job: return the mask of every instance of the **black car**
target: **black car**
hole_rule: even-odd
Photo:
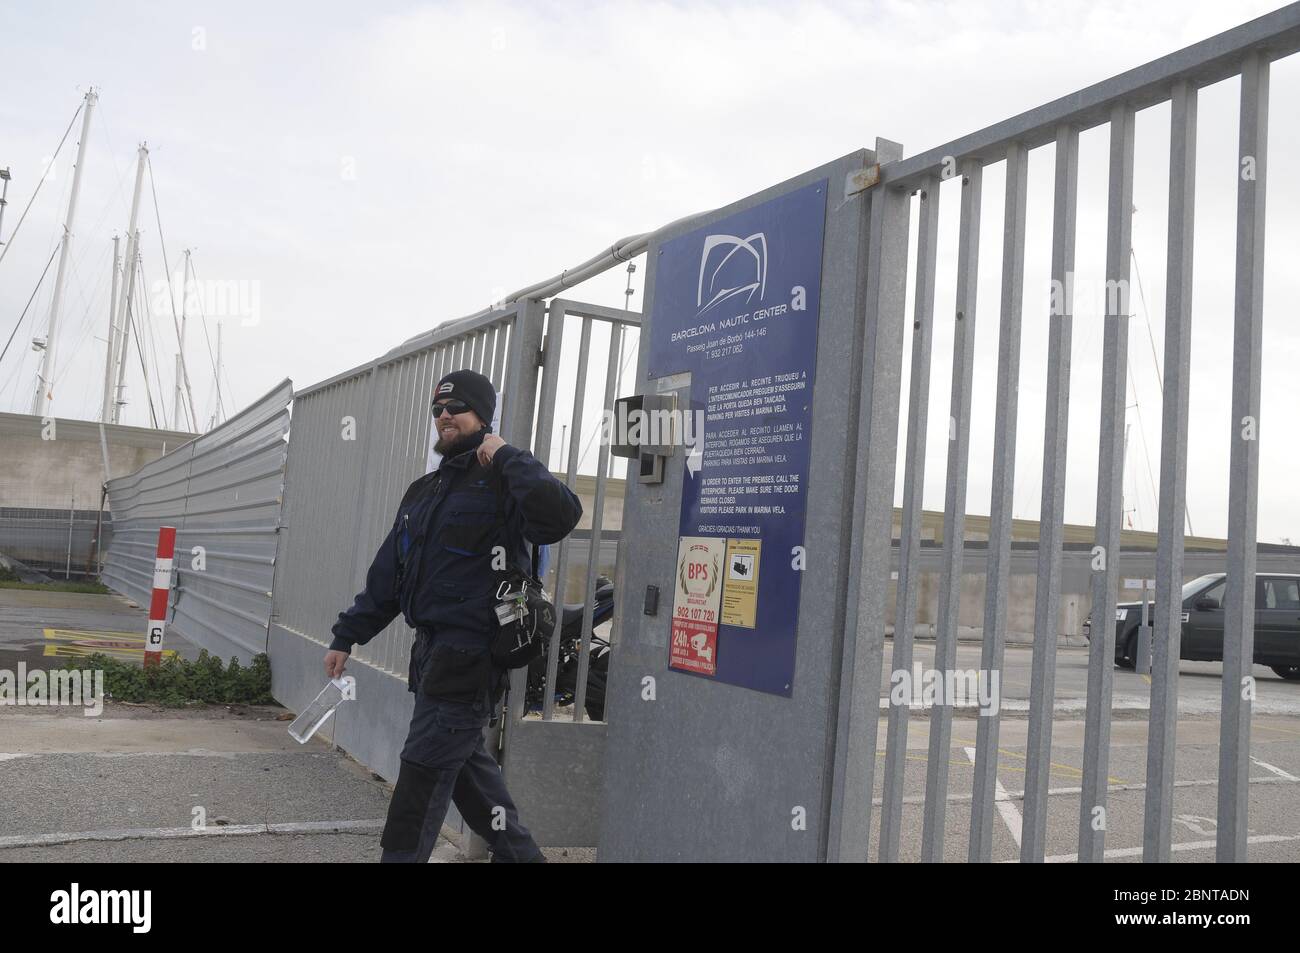
[[[1300,574],[1260,574],[1256,576],[1254,663],[1268,666],[1285,679],[1300,680]],[[1182,587],[1182,632],[1180,658],[1187,660],[1221,661],[1223,657],[1224,623],[1223,602],[1226,578],[1225,573],[1212,573],[1191,580]],[[1134,669],[1137,655],[1138,632],[1142,616],[1142,603],[1132,602],[1117,605],[1115,663],[1121,668]],[[1090,617],[1083,625],[1085,638],[1090,636]]]

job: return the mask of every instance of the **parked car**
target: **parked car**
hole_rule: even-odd
[[[1300,574],[1260,574],[1256,576],[1254,663],[1268,666],[1285,679],[1300,680]],[[1182,629],[1180,658],[1188,660],[1221,661],[1223,657],[1224,623],[1223,601],[1227,574],[1213,572],[1190,581],[1182,587]],[[1133,669],[1137,655],[1137,644],[1143,605],[1137,601],[1117,605],[1116,618],[1115,664],[1122,668]],[[1083,625],[1085,637],[1090,637],[1091,617]]]

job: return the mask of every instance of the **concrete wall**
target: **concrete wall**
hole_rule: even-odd
[[[98,422],[53,418],[46,424],[41,417],[0,412],[0,506],[52,509],[66,513],[74,496],[78,509],[97,509],[105,477]],[[193,438],[194,434],[110,424],[104,426],[111,478],[129,474]]]
[[[70,551],[70,570],[73,575],[96,571],[101,545],[96,538],[104,467],[98,422],[50,418],[0,412],[0,551],[36,568],[62,576],[69,567],[69,520],[75,502]],[[195,437],[191,434],[119,425],[104,425],[111,477],[127,475]],[[111,527],[106,517],[103,548],[111,541]]]

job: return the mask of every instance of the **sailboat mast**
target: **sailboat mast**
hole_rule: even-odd
[[[222,411],[221,383],[220,379],[222,366],[222,337],[223,321],[219,319],[217,326],[216,371],[216,407],[213,417],[213,425],[223,420]]]
[[[115,310],[119,288],[119,276],[121,267],[120,244],[120,236],[114,235],[113,240],[113,264],[109,314],[109,329],[106,353],[101,421],[107,423],[111,421],[113,392],[113,371],[117,332],[115,320]]]
[[[173,418],[176,426],[179,430],[181,417],[180,413],[183,399],[182,386],[188,393],[189,410],[188,417],[191,427],[197,428],[197,422],[194,418],[194,408],[187,368],[184,359],[184,354],[187,320],[188,277],[190,264],[190,248],[184,250],[184,262],[182,276],[182,308],[180,318],[179,349],[176,361],[176,376]]]
[[[38,373],[31,411],[32,415],[45,415],[53,401],[53,377],[59,315],[66,272],[73,236],[73,228],[83,170],[91,118],[98,96],[93,87],[86,94],[83,115],[83,122],[74,169],[67,213],[62,237],[59,261],[57,269],[40,369]]]
[[[138,254],[138,232],[136,226],[146,163],[148,156],[147,144],[141,143],[138,152],[137,168],[127,236],[127,250],[123,265],[123,277],[120,300],[117,307],[118,347],[114,357],[116,380],[116,391],[113,403],[112,423],[119,423],[124,400],[122,394],[125,382],[126,357],[129,347],[130,302],[134,287],[134,279]]]

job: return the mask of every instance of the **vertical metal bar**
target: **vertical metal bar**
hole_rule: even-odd
[[[462,343],[462,350],[461,367],[472,370],[475,370],[475,349],[477,338],[477,334],[473,331],[464,333],[461,339]]]
[[[505,378],[508,334],[508,325],[500,323],[496,326],[497,332],[495,345],[494,370],[493,379],[494,383],[499,389]]]
[[[610,453],[609,441],[601,440],[598,455],[594,496],[591,520],[589,553],[583,597],[584,606],[573,717],[576,723],[585,719],[586,684],[588,675],[596,583]],[[605,413],[611,409],[615,397],[622,341],[621,324],[611,322],[605,390],[600,412]]]
[[[436,358],[434,380],[434,387],[451,370],[450,363],[450,347],[445,344],[438,347],[436,354]],[[431,406],[434,396],[431,389],[428,402],[430,406],[425,409],[431,410]]]
[[[962,188],[957,270],[957,285],[946,481],[945,515],[934,667],[944,686],[950,684],[949,673],[955,669],[957,636],[964,557],[964,526],[968,469],[971,396],[973,374],[980,221],[982,190],[982,165],[969,159],[962,164]],[[929,713],[929,750],[922,841],[922,862],[942,863],[951,743],[952,700],[945,690]]]
[[[1095,530],[1091,582],[1092,628],[1089,649],[1082,790],[1079,813],[1079,862],[1103,861],[1109,756],[1116,606],[1121,545],[1125,417],[1126,411],[1134,142],[1134,111],[1118,103],[1111,108],[1106,279],[1106,309],[1103,350]]]
[[[544,305],[537,299],[528,299],[520,302],[509,340],[509,369],[503,384],[503,399],[505,404],[501,416],[503,434],[513,445],[525,448],[531,447],[536,408],[537,383],[540,366],[538,361],[544,330]]]
[[[562,305],[552,304],[548,317],[543,359],[543,376],[536,439],[533,449],[534,456],[545,466],[549,468],[551,464],[551,451],[560,362],[562,356],[563,336],[566,315]]]
[[[441,345],[435,345],[433,349],[433,375],[431,385],[430,392],[427,396],[426,410],[428,410],[433,400],[433,395],[432,391],[441,378],[443,371],[443,365],[445,358],[445,346]]]
[[[433,422],[431,414],[431,407],[437,385],[448,371],[448,349],[446,345],[437,345],[432,352],[429,385],[424,393],[425,437],[425,447],[424,456],[420,463],[421,473],[430,472],[429,457],[438,439],[433,432]]]
[[[1266,167],[1269,85],[1269,62],[1254,52],[1243,63],[1241,79],[1233,365],[1227,577],[1226,588],[1216,854],[1219,862],[1246,862],[1247,856],[1248,782],[1253,684],[1252,675],[1255,616],[1259,414],[1260,408]]]
[[[911,672],[913,658],[917,597],[930,379],[940,189],[938,180],[928,176],[920,186],[914,323],[913,328],[903,504],[893,646],[891,663],[894,672]],[[886,863],[898,862],[899,852],[910,705],[890,705],[888,720],[879,847],[879,861]]]
[[[421,372],[416,391],[413,397],[415,413],[412,438],[413,443],[408,475],[412,481],[425,473],[428,450],[428,442],[431,429],[431,414],[430,407],[433,388],[436,382],[435,373],[436,353],[430,349],[422,353],[420,361]]]
[[[1067,446],[1077,200],[1078,132],[1070,126],[1060,126],[1056,135],[1053,236],[1051,275],[1053,304],[1049,330],[1044,448],[1035,611],[1035,625],[1027,735],[1025,809],[1022,826],[1021,861],[1041,862],[1045,855],[1047,796],[1050,763],[1064,517],[1063,512]]]
[[[485,332],[477,332],[472,337],[469,344],[470,352],[470,367],[477,372],[482,373],[482,364],[485,351]]]
[[[496,388],[498,379],[495,366],[496,348],[496,343],[499,330],[498,326],[494,325],[484,329],[484,352],[482,373],[492,381],[494,388]]]
[[[519,358],[520,337],[519,328],[520,317],[523,312],[521,303],[520,309],[503,324],[503,328],[509,328],[509,336],[507,348],[507,359],[509,366],[507,374],[498,390],[498,404],[501,426],[499,434],[509,442],[513,442],[516,438],[508,433],[506,427],[510,406],[514,398],[511,386],[510,379],[517,371],[516,364]]]
[[[491,364],[493,355],[491,350],[492,346],[494,329],[490,327],[484,329],[478,337],[478,350],[475,368],[478,372],[491,379],[492,368]]]
[[[1000,692],[1005,644],[1009,594],[1021,335],[1024,289],[1028,155],[1022,144],[1012,143],[1007,146],[998,366],[984,620],[981,653],[981,673],[990,691]],[[977,721],[972,813],[968,852],[970,863],[991,862],[1000,729],[998,705],[993,712],[981,711]]]
[[[535,410],[535,398],[539,365],[536,358],[540,350],[544,326],[544,306],[539,299],[523,299],[517,302],[515,318],[509,341],[507,373],[502,386],[500,405],[501,436],[514,446],[525,448],[531,446]],[[527,668],[511,671],[509,706],[511,717],[506,720],[505,733],[506,764],[508,771],[510,742],[515,723],[522,717],[527,676]]]
[[[592,319],[585,316],[582,320],[573,404],[571,415],[570,432],[577,435],[581,428],[589,362]],[[553,718],[554,696],[553,687],[557,676],[560,633],[562,626],[562,613],[558,613],[548,653],[546,681],[546,692],[543,703],[543,721]],[[556,565],[555,598],[558,605],[563,605],[565,596],[570,552],[570,541],[568,536],[559,542],[556,555]],[[570,437],[566,467],[565,482],[569,489],[576,492],[579,445],[580,441]]]
[[[853,532],[849,572],[850,597],[846,612],[826,858],[833,862],[867,860],[877,741],[885,618],[892,554],[892,531],[903,330],[905,308],[910,195],[884,187],[872,193],[867,251],[863,357],[859,382]]]

